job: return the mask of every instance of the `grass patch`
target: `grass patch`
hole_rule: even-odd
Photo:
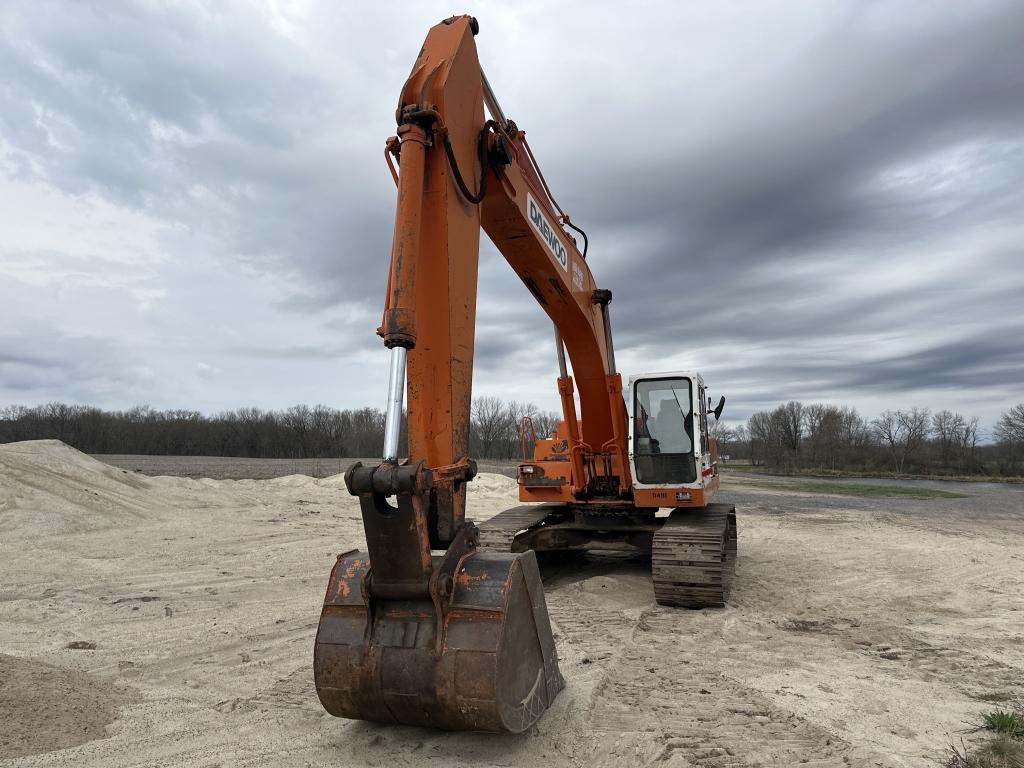
[[[1005,736],[997,736],[985,744],[968,749],[965,745],[958,748],[954,746],[950,750],[950,756],[946,763],[946,768],[1024,768],[1024,742]]]
[[[983,715],[983,727],[998,734],[1007,736],[1013,739],[1024,740],[1024,716],[1020,713],[997,710]]]
[[[966,494],[927,488],[906,486],[806,481],[787,481],[773,482],[757,480],[749,484],[776,490],[784,490],[802,493],[816,493],[877,498],[907,498],[912,499],[955,498],[969,498]]]
[[[954,745],[950,749],[950,755],[946,763],[946,768],[1024,768],[1024,713],[1017,711],[1008,711],[997,710],[982,714],[982,724],[976,729],[990,732],[991,737],[986,743],[969,748],[962,743],[959,748]]]

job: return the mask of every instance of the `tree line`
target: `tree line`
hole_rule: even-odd
[[[280,411],[245,407],[208,416],[194,410],[157,410],[143,405],[120,411],[110,411],[88,406],[52,402],[37,407],[15,406],[0,409],[0,443],[40,439],[58,439],[86,453],[248,457],[255,458],[309,458],[376,457],[382,452],[385,414],[377,408],[338,409],[323,405],[297,405]],[[549,435],[560,417],[551,412],[543,412],[531,404],[480,396],[472,401],[470,451],[474,458],[511,459],[520,457],[520,426],[524,417],[530,417],[538,435]],[[406,423],[403,417],[401,451],[407,451]]]
[[[927,408],[888,410],[869,420],[852,407],[791,401],[771,410],[754,413],[746,423],[733,428],[719,422],[715,427],[722,455],[783,471],[814,470],[950,475],[1020,475],[1024,469],[1024,403],[1003,413],[992,432],[993,442],[982,443],[978,419],[947,410],[933,412]],[[376,408],[346,409],[300,405],[281,410],[242,408],[209,415],[190,410],[156,410],[144,405],[119,412],[56,402],[34,407],[14,406],[0,409],[0,443],[36,439],[58,439],[87,453],[296,458],[378,457],[383,446],[384,414]],[[470,455],[482,459],[518,459],[523,454],[520,428],[527,416],[533,429],[525,443],[530,456],[533,434],[541,438],[552,433],[561,415],[523,402],[482,395],[471,402]],[[407,451],[404,422],[400,450]]]
[[[1019,475],[1024,454],[1024,404],[1017,405],[1002,414],[993,431],[994,441],[982,443],[978,418],[943,409],[935,412],[923,407],[885,411],[872,419],[865,418],[855,408],[826,404],[805,404],[792,400],[771,410],[754,413],[745,424],[734,428],[720,426],[717,431],[722,454],[783,471],[809,470],[883,472],[900,474],[951,475]]]

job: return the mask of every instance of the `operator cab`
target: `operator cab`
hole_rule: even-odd
[[[708,421],[708,403],[703,379],[699,374],[689,371],[631,376],[629,405],[631,429],[630,457],[636,488],[703,487],[707,479],[718,474],[709,438]]]

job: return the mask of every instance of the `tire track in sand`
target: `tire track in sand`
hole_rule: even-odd
[[[700,645],[699,636],[686,628],[687,621],[699,617],[700,613],[653,607],[643,612],[627,642],[609,665],[602,682],[594,690],[589,716],[593,730],[605,735],[605,740],[620,741],[623,734],[646,733],[660,745],[651,762],[722,768],[785,765],[843,767],[860,764],[849,756],[850,746],[826,730],[775,706],[759,693],[725,676],[720,670],[713,647]],[[603,765],[599,757],[595,765]]]

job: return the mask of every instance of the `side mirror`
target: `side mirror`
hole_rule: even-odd
[[[714,417],[717,422],[720,418],[722,412],[723,412],[725,404],[725,398],[726,397],[722,396],[713,411]]]

